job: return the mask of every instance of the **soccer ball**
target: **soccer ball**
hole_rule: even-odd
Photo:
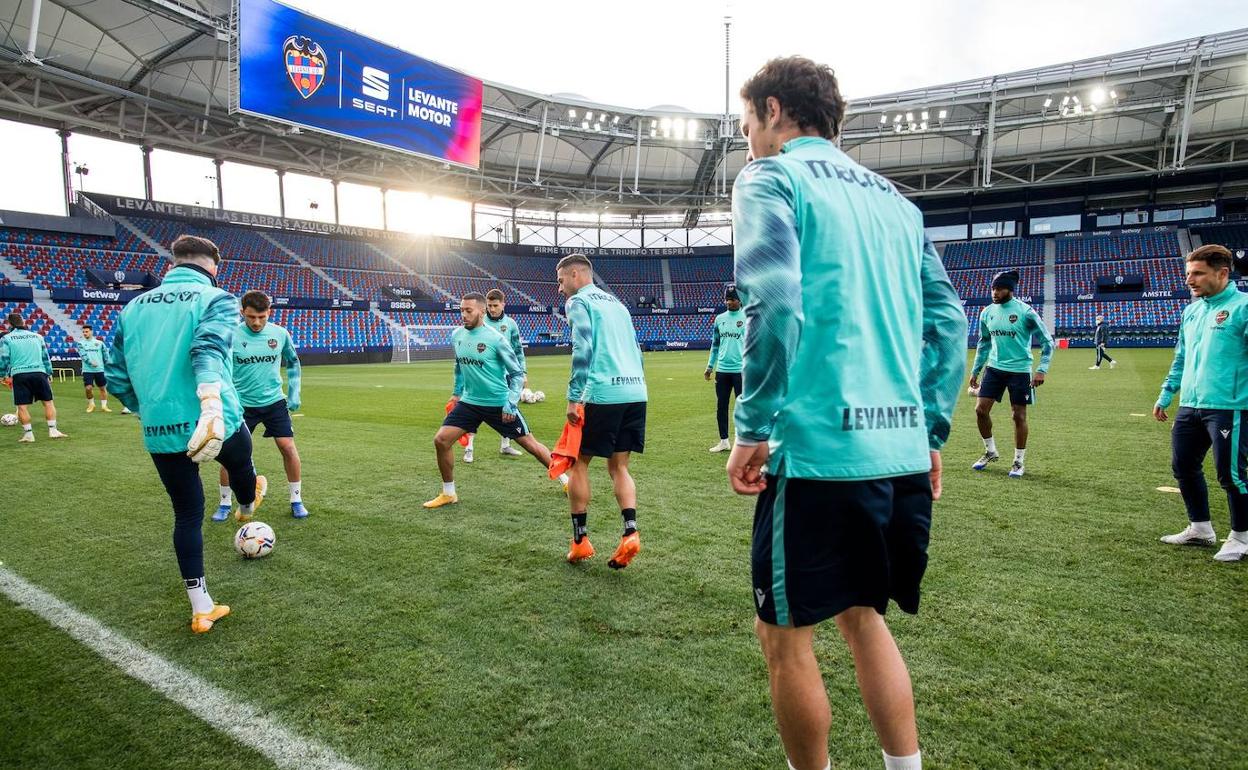
[[[17,425],[19,420],[17,414],[13,413],[7,413],[0,416],[0,426],[12,427]]]
[[[534,391],[526,387],[522,391],[520,395],[520,401],[524,403],[535,403],[536,400]]]
[[[968,394],[972,397],[979,397],[979,388],[975,387],[968,387]]]
[[[269,525],[261,522],[249,522],[240,527],[235,536],[234,543],[235,550],[246,559],[258,559],[270,553],[274,546],[275,540],[275,533]]]
[[[544,392],[540,390],[533,392],[533,403],[545,401],[546,397]]]

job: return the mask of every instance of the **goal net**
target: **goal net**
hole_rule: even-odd
[[[452,332],[460,326],[456,324],[410,325],[394,328],[392,332],[392,363],[408,363],[416,361],[451,358],[453,354],[450,343]]]

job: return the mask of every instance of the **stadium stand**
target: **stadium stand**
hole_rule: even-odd
[[[687,258],[683,257],[668,260],[672,283],[727,283],[733,281],[733,261],[731,257],[707,257]]]
[[[633,317],[639,341],[644,344],[669,341],[680,342],[698,342],[710,340],[712,316],[705,314],[696,315],[646,315]]]
[[[970,268],[991,267],[1001,268],[1043,264],[1044,259],[1044,244],[1041,238],[1021,239],[1023,238],[949,243],[944,250],[943,261],[949,270]]]
[[[977,269],[951,270],[948,274],[954,288],[962,298],[974,298],[985,297],[990,294],[990,284],[993,276],[1001,268],[979,268]],[[1043,266],[1021,267],[1018,293],[1023,296],[1042,297],[1044,291]]]
[[[393,262],[379,254],[366,242],[282,232],[272,232],[271,236],[312,264],[321,267],[333,267],[360,270],[392,271],[396,268]]]
[[[536,282],[554,284],[558,258],[534,257],[523,257],[500,254],[478,253],[470,253],[463,255],[474,264],[489,272],[512,281]],[[458,269],[448,269],[441,272],[445,274],[472,274],[463,271],[470,269],[461,259],[454,258],[454,262],[458,263]],[[435,268],[430,272],[438,272]]]
[[[1105,318],[1114,332],[1155,332],[1162,329],[1171,332],[1177,328],[1184,308],[1189,303],[1185,300],[1165,299],[1156,300],[1107,302],[1097,301],[1074,303],[1061,303],[1056,306],[1056,328],[1059,335],[1091,332],[1095,326],[1095,318],[1099,315]]]
[[[345,286],[353,292],[366,299],[386,299],[383,289],[388,286],[406,287],[415,289],[419,288],[415,277],[406,273],[350,270],[331,268],[325,268],[324,272],[332,278]]]
[[[217,279],[219,286],[239,295],[250,289],[260,289],[273,296],[320,298],[331,298],[339,294],[333,286],[311,271],[304,267],[241,261],[223,261]]]
[[[685,307],[716,306],[723,302],[725,282],[716,282],[712,283],[672,283],[674,307]]]
[[[1229,223],[1218,225],[1208,225],[1192,228],[1192,233],[1200,237],[1202,245],[1213,243],[1222,245],[1232,249],[1248,249],[1248,224],[1242,223]]]
[[[626,283],[619,283],[610,285],[616,295],[626,306],[638,306],[640,297],[646,297],[648,301],[660,306],[664,305],[663,300],[664,292],[660,277],[660,282],[652,284]]]
[[[185,234],[208,238],[218,245],[225,261],[242,261],[284,264],[296,264],[295,260],[261,237],[258,232],[250,228],[240,226],[210,225],[179,220],[136,217],[130,217],[130,222],[140,228],[154,240],[167,248],[178,236]]]
[[[18,243],[31,245],[56,246],[113,251],[154,253],[146,243],[120,224],[115,224],[115,237],[96,236],[0,227],[0,243]]]
[[[1180,290],[1184,288],[1184,264],[1177,256],[1166,259],[1128,260],[1109,262],[1084,262],[1060,264],[1055,267],[1056,295],[1062,295],[1088,293],[1096,290],[1097,278],[1112,277],[1123,275],[1143,275],[1145,279],[1144,290]]]
[[[287,328],[298,350],[313,352],[345,352],[390,347],[392,343],[390,331],[386,324],[374,314],[366,311],[351,311],[320,309],[275,308],[273,312],[272,321]]]
[[[1080,238],[1056,238],[1056,259],[1057,263],[1110,261],[1167,257],[1176,257],[1182,254],[1176,232],[1163,232],[1099,235]]]
[[[10,313],[16,312],[22,314],[25,320],[27,329],[44,337],[48,347],[50,356],[54,358],[65,357],[68,353],[70,346],[67,333],[63,330],[35,304],[27,302],[0,302],[0,317],[6,317]]]
[[[89,268],[111,272],[115,270],[146,271],[160,276],[167,266],[163,258],[153,253],[144,253],[109,251],[99,249],[24,243],[0,243],[0,257],[4,257],[23,273],[35,288],[46,289],[57,287],[87,287],[85,270]]]

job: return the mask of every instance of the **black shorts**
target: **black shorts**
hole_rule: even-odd
[[[516,419],[510,422],[502,422],[503,411],[501,406],[481,406],[470,404],[460,400],[445,418],[442,425],[459,428],[468,433],[476,433],[483,421],[505,438],[518,438],[529,434],[529,430],[522,415],[517,413]]]
[[[244,407],[243,412],[244,421],[249,432],[254,432],[257,425],[262,423],[265,427],[264,437],[273,438],[293,438],[294,434],[292,421],[286,400],[282,399],[270,405],[261,407]]]
[[[1030,373],[1023,373],[1003,372],[987,366],[980,384],[979,397],[992,399],[998,402],[1002,401],[1004,394],[1008,389],[1010,396],[1010,401],[1013,406],[1024,406],[1032,404],[1034,395],[1031,383],[1032,377]]]
[[[868,606],[883,615],[891,597],[905,613],[918,613],[921,581],[926,568],[932,505],[930,481],[926,473],[882,479],[859,481],[831,481],[767,476],[767,488],[759,497],[756,508],[751,551],[753,590],[758,617],[766,623],[785,626],[808,626],[830,618],[853,606]]]
[[[615,404],[586,403],[580,455],[608,458],[617,452],[644,452],[646,417],[646,401]]]
[[[105,376],[103,372],[84,372],[82,374],[85,386],[97,386],[103,388],[107,388]]]
[[[29,406],[35,401],[49,402],[53,401],[53,396],[50,379],[47,375],[41,372],[29,372],[12,375],[12,385],[14,402],[15,406]]]

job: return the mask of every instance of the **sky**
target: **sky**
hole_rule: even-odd
[[[721,113],[725,104],[724,16],[732,16],[729,82],[732,91],[771,56],[800,54],[832,65],[848,98],[860,98],[1087,58],[1248,26],[1248,3],[1244,0],[1054,0],[1044,3],[891,0],[887,2],[772,3],[713,0],[631,0],[623,5],[564,0],[519,2],[413,3],[408,0],[287,0],[296,7],[408,51],[490,81],[543,94],[574,94],[605,105],[637,109],[673,104],[696,112]],[[52,131],[0,121],[0,179],[24,179],[22,185],[0,184],[0,209],[64,213],[58,139]],[[90,168],[81,181],[85,190],[142,197],[141,156],[137,147],[78,135],[71,137],[71,162]],[[161,151],[153,154],[154,196],[159,199],[208,205],[216,201],[214,169],[210,160]],[[410,192],[387,195],[390,219],[411,228],[464,237],[468,229],[466,205]],[[226,163],[223,173],[226,208],[277,214],[277,182],[272,171]],[[291,175],[286,180],[288,216],[333,221],[332,198],[328,181]],[[339,189],[343,223],[381,226],[379,191],[345,184]],[[728,107],[740,111],[735,95]]]

